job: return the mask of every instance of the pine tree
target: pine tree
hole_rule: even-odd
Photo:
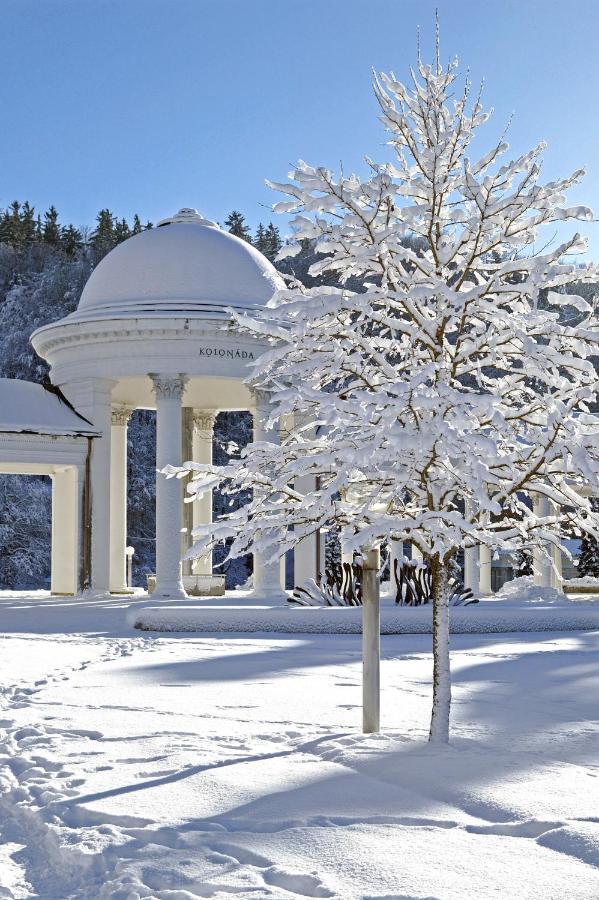
[[[279,230],[271,221],[267,227],[265,233],[265,248],[262,252],[272,261],[274,261],[282,246],[282,242]]]
[[[25,201],[22,208],[21,224],[22,234],[22,243],[26,245],[34,242],[38,237],[35,213],[35,208]]]
[[[65,253],[69,255],[72,255],[82,246],[83,240],[81,232],[71,224],[62,228],[60,244]]]
[[[252,242],[250,228],[245,223],[245,218],[243,214],[238,211],[233,210],[229,215],[225,221],[225,225],[230,233],[250,243]]]
[[[261,253],[266,254],[267,248],[266,231],[262,223],[260,222],[257,228],[255,236],[253,242],[254,245]]]
[[[599,578],[599,541],[592,535],[585,533],[582,539],[580,557],[578,563],[578,575],[581,577],[590,577]],[[591,501],[591,507],[595,512],[599,511],[599,498],[593,498]]]
[[[62,233],[60,225],[58,223],[58,214],[56,209],[53,205],[44,213],[44,221],[41,230],[42,239],[47,243],[56,247],[60,246],[62,242]]]
[[[127,239],[131,236],[131,231],[127,222],[123,217],[119,222],[115,222],[114,231],[114,240],[116,244],[120,243]]]
[[[104,208],[98,214],[96,220],[96,226],[90,237],[90,245],[96,250],[104,254],[110,250],[115,244],[115,218],[108,208]]]
[[[131,234],[134,235],[141,233],[142,227],[140,219],[138,214],[135,214],[133,220],[133,225],[131,230]]]
[[[13,201],[3,215],[0,227],[0,239],[4,242],[8,243],[17,248],[23,248],[37,239],[37,229],[34,208],[27,201],[22,205],[17,201]]]

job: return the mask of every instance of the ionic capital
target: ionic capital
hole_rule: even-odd
[[[200,439],[212,442],[216,412],[215,410],[193,410],[193,424],[194,432]]]
[[[112,425],[119,426],[127,426],[128,423],[133,411],[133,408],[125,406],[116,406],[112,408],[111,417]]]
[[[188,380],[187,374],[183,373],[176,375],[164,375],[153,373],[148,373],[153,385],[153,391],[158,399],[181,399]]]

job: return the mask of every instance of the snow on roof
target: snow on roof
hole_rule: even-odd
[[[54,435],[78,435],[95,436],[100,434],[55,394],[45,389],[41,384],[15,379],[0,378],[0,432],[31,433]]]
[[[283,282],[268,259],[249,243],[222,230],[192,209],[184,209],[155,228],[143,231],[118,245],[101,261],[91,275],[83,291],[78,308],[63,321],[82,322],[135,317],[206,316],[222,315],[227,307],[243,310],[263,307]]]

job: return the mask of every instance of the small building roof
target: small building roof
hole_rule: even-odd
[[[57,394],[38,383],[14,379],[0,378],[0,433],[28,433],[52,435],[81,436],[98,436],[99,432],[81,417]]]

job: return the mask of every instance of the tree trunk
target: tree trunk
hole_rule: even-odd
[[[433,614],[433,702],[429,738],[429,742],[444,743],[449,742],[449,723],[451,699],[451,680],[449,646],[449,567],[443,560],[436,556],[431,559]]]

